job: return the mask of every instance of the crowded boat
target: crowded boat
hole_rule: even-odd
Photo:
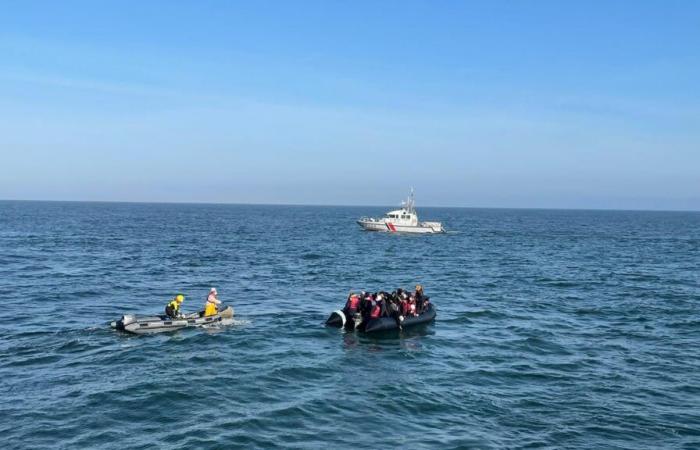
[[[428,296],[426,296],[421,285],[417,285],[413,292],[398,288],[390,293],[386,291],[350,293],[343,308],[332,313],[325,323],[329,326],[340,327],[348,329],[358,329],[367,332],[399,328],[403,329],[404,327],[428,322],[435,318],[436,312]]]

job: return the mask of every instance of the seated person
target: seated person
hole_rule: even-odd
[[[400,302],[401,310],[401,315],[405,317],[406,316],[408,315],[409,311],[409,306],[408,295],[404,293],[402,293]]]
[[[365,293],[361,300],[360,305],[360,311],[364,319],[368,318],[370,314],[373,307],[373,301],[371,293]]]
[[[388,314],[390,317],[397,318],[400,314],[400,309],[398,300],[392,296],[387,301],[387,308]]]
[[[353,318],[358,311],[360,307],[360,298],[357,294],[351,293],[348,298],[345,306],[343,309],[344,314],[349,318]]]
[[[178,294],[165,306],[165,313],[168,317],[172,318],[176,318],[181,317],[180,307],[184,299],[184,295]]]
[[[218,294],[216,288],[211,288],[210,292],[208,296],[205,304],[204,317],[216,315],[218,312],[218,306],[221,302],[218,298]]]
[[[380,304],[380,302],[374,302],[369,316],[370,319],[377,319],[381,317],[382,312],[382,308]]]
[[[380,317],[387,317],[389,316],[389,312],[387,304],[387,298],[388,294],[384,292],[380,292],[377,297],[377,303],[380,307]]]
[[[416,300],[415,296],[411,296],[409,299],[407,316],[417,316],[418,314],[417,309]]]

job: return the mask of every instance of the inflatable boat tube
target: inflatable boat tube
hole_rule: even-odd
[[[354,329],[357,324],[357,329],[367,332],[371,332],[398,329],[399,326],[395,318],[389,317],[384,317],[376,319],[371,319],[365,323],[358,321],[356,325],[353,319],[348,319],[342,311],[338,310],[332,313],[325,322],[327,326],[339,328],[345,328],[350,330]],[[436,310],[432,303],[429,303],[427,308],[423,313],[418,316],[405,318],[400,325],[404,328],[429,322],[436,318]]]
[[[334,327],[340,328],[344,327],[347,321],[344,313],[340,310],[336,310],[330,315],[326,322],[326,325]]]
[[[193,327],[204,327],[224,323],[230,323],[234,315],[234,311],[231,306],[227,306],[217,314],[212,316],[205,316],[203,311],[187,314],[180,318],[174,319],[164,315],[154,316],[147,316],[125,315],[120,319],[111,323],[112,328],[122,331],[138,334],[147,334],[171,331]]]
[[[373,332],[398,329],[399,325],[395,319],[391,317],[383,317],[376,319],[371,319],[365,324],[363,328],[365,332]],[[429,303],[427,309],[418,316],[405,318],[401,325],[404,328],[430,322],[436,318],[436,310],[432,303]]]

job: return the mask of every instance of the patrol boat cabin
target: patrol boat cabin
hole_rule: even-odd
[[[413,189],[410,194],[406,202],[402,202],[402,208],[400,209],[387,212],[383,218],[371,218],[363,217],[356,222],[364,229],[368,231],[373,231],[397,233],[420,233],[424,234],[443,233],[444,229],[440,222],[420,222],[415,207]]]

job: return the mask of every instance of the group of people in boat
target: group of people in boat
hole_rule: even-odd
[[[419,315],[428,308],[429,302],[429,298],[424,295],[423,287],[416,284],[415,291],[411,292],[399,288],[390,293],[383,291],[372,293],[363,291],[359,293],[350,293],[343,310],[346,317],[352,318],[359,313],[364,321],[384,317],[392,317],[400,323],[406,318]]]
[[[218,314],[221,302],[218,298],[218,293],[216,288],[212,287],[206,299],[202,315],[205,317],[212,316]],[[175,319],[182,317],[181,306],[185,299],[184,294],[178,294],[165,306],[165,314],[169,317]]]

